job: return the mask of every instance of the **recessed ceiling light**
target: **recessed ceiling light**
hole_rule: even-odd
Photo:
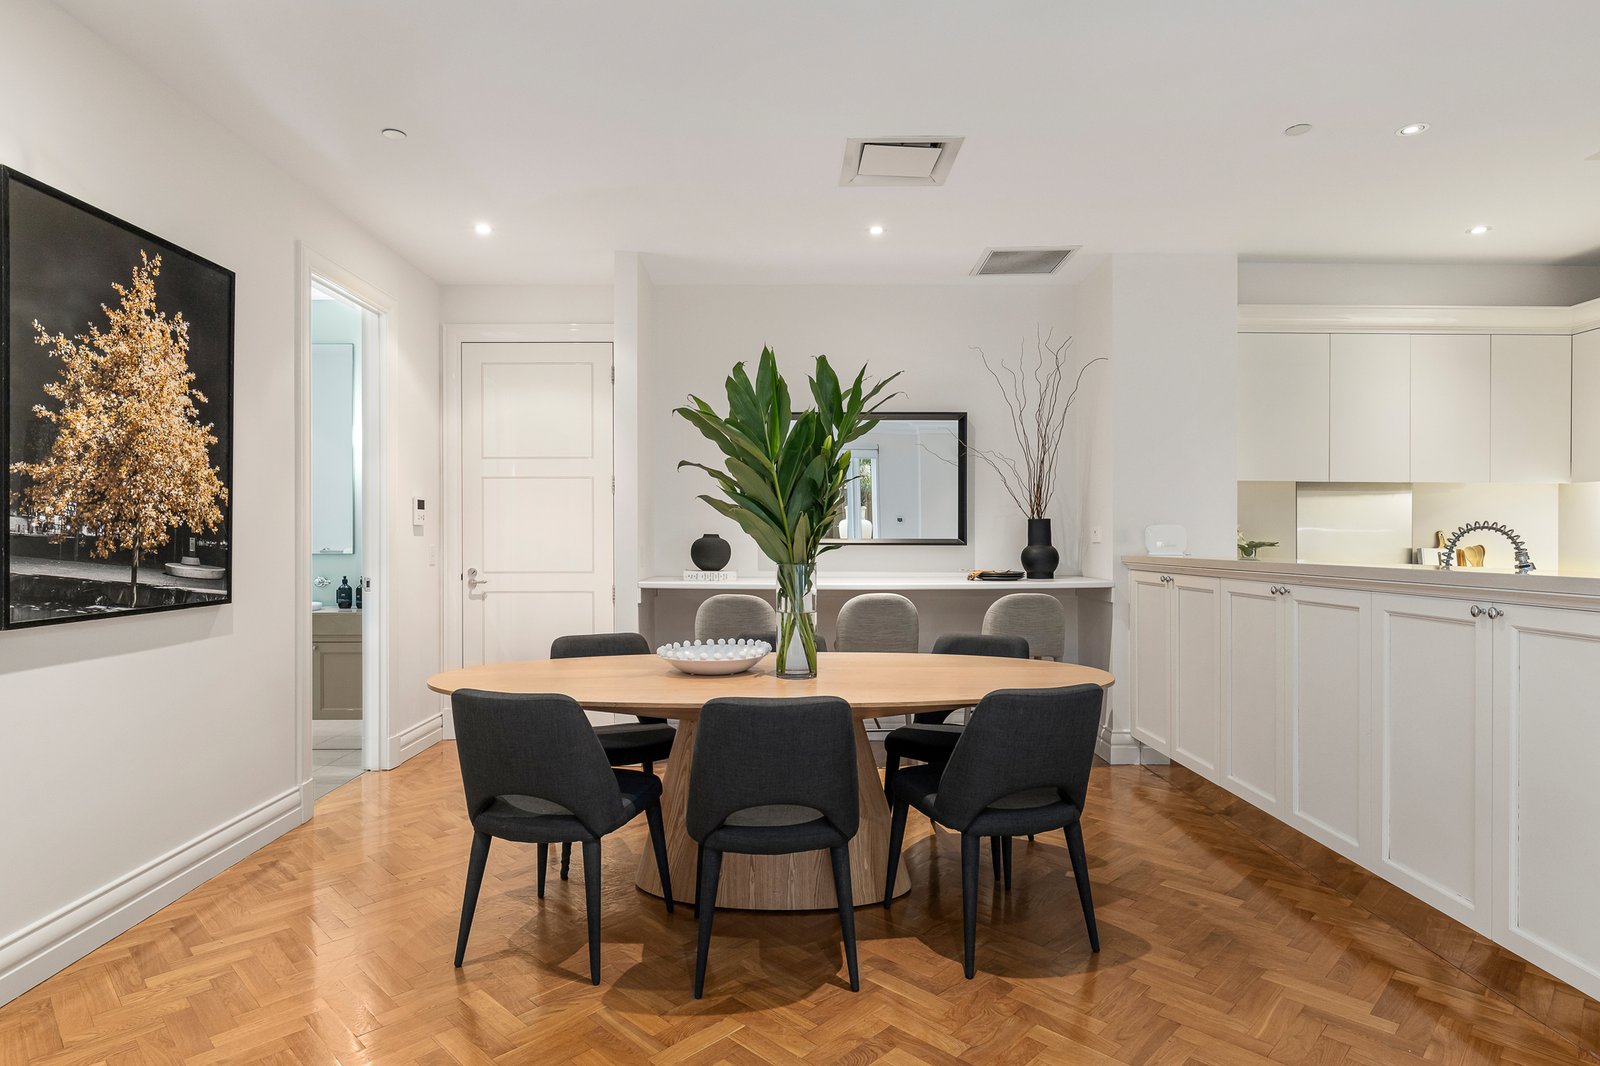
[[[1283,132],[1285,136],[1296,137],[1309,133],[1312,129],[1312,125],[1308,123],[1298,123],[1285,128]]]
[[[1486,234],[1491,231],[1492,227],[1484,224],[1478,224],[1471,227],[1466,231],[1469,235],[1476,236],[1481,236]]]
[[[868,233],[872,236],[880,236],[884,234],[884,227],[880,224],[874,224],[869,226]]]
[[[408,134],[402,129],[392,128],[385,128],[380,131],[382,136],[387,139],[396,140],[405,140]]]
[[[1395,131],[1397,136],[1404,137],[1411,137],[1419,135],[1425,132],[1430,128],[1428,123],[1424,122],[1406,124]]]
[[[481,221],[474,224],[474,232],[480,236],[489,236],[492,232],[492,226],[487,221]]]

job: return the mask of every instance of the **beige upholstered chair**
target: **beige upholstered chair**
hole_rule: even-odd
[[[1065,610],[1056,596],[1040,593],[1017,593],[1003,596],[990,606],[983,619],[982,632],[987,635],[1021,636],[1028,641],[1030,657],[1037,659],[1061,660],[1064,656],[1066,628]]]
[[[891,593],[869,593],[853,597],[844,604],[838,615],[836,647],[840,652],[899,652],[914,653],[919,650],[919,618],[916,606],[906,597]]]
[[[718,594],[710,597],[701,604],[696,612],[694,637],[699,640],[732,639],[754,632],[775,631],[777,627],[775,610],[769,603],[757,596],[746,594]]]

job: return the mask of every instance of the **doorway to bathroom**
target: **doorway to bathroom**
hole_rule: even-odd
[[[377,706],[370,655],[377,630],[369,621],[373,566],[367,493],[370,465],[367,453],[369,363],[381,358],[381,315],[337,284],[312,273],[309,286],[308,329],[309,493],[309,548],[306,577],[310,590],[309,663],[310,687],[310,800],[311,804],[379,765],[372,719]]]

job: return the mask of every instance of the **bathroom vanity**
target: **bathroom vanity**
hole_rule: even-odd
[[[319,609],[312,613],[313,648],[312,665],[313,719],[318,720],[361,720],[362,713],[362,613],[357,610]]]

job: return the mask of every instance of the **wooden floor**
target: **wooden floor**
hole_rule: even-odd
[[[961,978],[958,845],[915,816],[906,854],[914,889],[891,910],[859,909],[862,992],[847,991],[833,914],[719,913],[704,1000],[690,998],[694,929],[687,907],[672,917],[632,885],[644,833],[642,823],[608,840],[604,868],[603,985],[588,984],[580,872],[534,899],[533,847],[496,843],[464,970],[450,968],[469,839],[453,746],[441,744],[391,774],[367,774],[322,800],[315,819],[0,1010],[0,1064],[255,1063],[783,1063],[1364,1064],[1405,1062],[1546,1064],[1596,1061],[1444,960],[1250,837],[1159,776],[1139,767],[1097,768],[1086,829],[1104,951],[1090,955],[1063,845],[1058,839],[1016,844],[1016,886],[1008,895],[983,882],[976,980]]]

